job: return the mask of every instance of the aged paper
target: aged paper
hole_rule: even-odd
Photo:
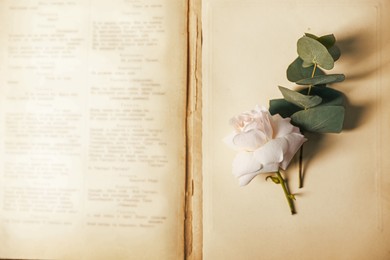
[[[0,86],[0,258],[66,259],[181,259],[184,254],[184,219],[186,94],[187,5],[185,1],[164,1],[100,0],[96,1],[80,0],[4,1],[0,2]]]
[[[390,259],[390,184],[389,141],[390,57],[390,33],[388,29],[390,9],[390,1],[225,1],[212,0],[203,2],[203,166],[203,254],[205,259]],[[310,136],[304,153],[305,184],[303,189],[298,189],[297,161],[289,167],[287,174],[291,191],[296,194],[297,215],[291,215],[280,186],[265,181],[265,175],[258,175],[248,186],[240,187],[231,173],[231,163],[235,154],[221,140],[232,131],[228,123],[232,116],[251,109],[257,104],[267,106],[269,99],[281,97],[277,85],[294,88],[294,84],[287,81],[285,74],[286,68],[296,57],[296,41],[306,32],[318,35],[334,33],[343,54],[332,72],[345,74],[347,79],[333,87],[344,92],[348,98],[346,111],[345,130],[340,134],[327,134],[322,137]]]
[[[188,25],[189,40],[188,51],[189,55],[188,72],[188,85],[187,120],[187,172],[186,195],[185,242],[185,254],[186,259],[191,260],[202,259],[202,177],[201,173],[202,167],[202,159],[201,155],[202,149],[202,130],[201,126],[202,118],[202,95],[201,72],[202,57],[201,52],[202,38],[201,15],[201,0],[191,0],[189,2]]]

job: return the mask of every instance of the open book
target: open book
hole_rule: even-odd
[[[390,253],[390,152],[390,122],[388,117],[390,92],[390,2],[386,0],[332,1],[162,0],[38,0],[2,0],[0,7],[0,259],[369,259],[390,259]],[[258,104],[266,107],[269,99],[280,97],[277,85],[289,86],[284,70],[296,56],[296,40],[306,32],[321,35],[334,32],[343,54],[335,70],[346,74],[347,80],[337,85],[348,97],[345,131],[340,134],[330,134],[319,140],[312,140],[305,151],[304,160],[306,175],[304,189],[297,188],[297,161],[292,162],[287,172],[291,191],[296,195],[297,215],[291,216],[280,190],[259,175],[247,187],[239,187],[236,180],[230,173],[234,153],[223,144],[222,138],[230,133],[229,118]]]

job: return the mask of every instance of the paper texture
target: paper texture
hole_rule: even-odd
[[[184,192],[185,184],[186,66],[187,58],[186,17],[187,7],[185,1],[136,1],[120,0],[76,1],[72,0],[50,1],[4,1],[0,2],[0,83],[0,258],[55,259],[179,259],[184,257]]]
[[[390,36],[387,26],[390,22],[390,1],[213,1],[203,1],[203,193],[203,259],[390,259],[390,193],[389,162],[386,158],[389,153],[389,118],[390,48],[388,44]],[[265,181],[266,175],[258,175],[248,186],[239,187],[238,182],[231,173],[231,162],[236,154],[221,141],[232,131],[228,123],[232,116],[251,109],[257,104],[268,107],[268,100],[281,97],[277,85],[294,89],[294,84],[287,81],[285,74],[288,65],[297,57],[296,42],[306,32],[319,35],[334,33],[341,49],[342,55],[332,72],[345,74],[347,79],[343,83],[334,84],[334,88],[344,92],[348,100],[346,111],[345,130],[340,134],[328,134],[321,137],[310,136],[304,152],[305,180],[304,189],[298,189],[297,160],[288,167],[287,175],[291,191],[296,194],[297,215],[291,216],[280,186]]]
[[[201,51],[202,39],[201,12],[201,0],[189,0],[188,25],[188,35],[189,39],[188,50],[188,76],[187,123],[187,165],[186,202],[185,231],[185,259],[191,260],[202,259],[202,177],[201,173],[202,169],[202,132],[202,94],[201,73],[202,55]]]

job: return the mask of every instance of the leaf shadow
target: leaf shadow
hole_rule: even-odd
[[[384,59],[383,52],[389,51],[390,47],[390,42],[382,43],[380,41],[376,31],[369,30],[369,28],[360,28],[359,30],[353,31],[348,33],[344,36],[337,40],[337,45],[340,49],[342,55],[340,59],[343,65],[348,68],[348,73],[346,73],[346,77],[349,81],[365,79],[366,78],[377,72],[380,67],[389,66],[390,64],[390,58]]]
[[[305,137],[309,140],[304,143],[303,148],[303,163],[301,176],[303,187],[304,185],[304,180],[308,169],[313,158],[316,156],[317,152],[327,150],[331,150],[333,145],[337,143],[327,141],[329,135],[334,135],[333,133],[329,134],[314,133],[310,132],[305,132]],[[367,102],[363,104],[352,104],[350,100],[344,95],[345,103],[345,117],[344,122],[343,131],[349,131],[357,128],[368,122],[367,120],[363,120],[370,111],[374,106],[374,102]]]
[[[345,114],[343,130],[350,131],[359,127],[368,122],[371,114],[375,106],[375,100],[368,100],[357,103],[347,97],[348,94],[355,91],[353,81],[364,80],[378,76],[378,71],[382,68],[390,65],[390,57],[381,55],[386,52],[390,52],[390,42],[384,44],[379,41],[375,31],[371,31],[367,28],[361,28],[358,30],[349,32],[343,37],[337,39],[337,44],[341,51],[340,65],[344,68],[348,68],[345,81],[332,87],[344,93]],[[330,150],[335,143],[327,141],[328,134],[310,133],[308,132],[304,134],[308,140],[304,145],[303,152],[302,181],[304,187],[305,176],[314,156],[321,150]]]
[[[363,119],[368,117],[366,116],[373,107],[374,103],[374,102],[370,101],[366,101],[365,103],[356,104],[352,104],[350,100],[344,94],[345,106],[345,116],[343,129],[347,131],[352,130],[364,124],[365,122]]]
[[[308,140],[301,146],[302,157],[300,160],[302,159],[302,170],[300,179],[301,181],[300,188],[304,187],[305,185],[305,178],[307,173],[307,169],[308,169],[312,161],[312,159],[317,153],[319,151],[323,148],[325,144],[324,140],[326,136],[322,134],[307,132],[309,133],[305,133],[305,136]]]

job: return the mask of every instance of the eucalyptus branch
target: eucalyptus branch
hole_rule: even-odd
[[[303,169],[303,143],[301,147],[300,146],[299,161],[299,188],[303,188],[303,180],[304,176]]]
[[[283,158],[283,162],[264,162],[271,168],[267,171],[273,173],[265,178],[270,179],[276,184],[280,184],[282,188],[292,214],[296,214],[294,203],[295,197],[290,192],[286,181],[283,177],[280,167],[286,168],[299,149],[299,188],[303,187],[305,174],[303,162],[304,150],[303,143],[308,140],[304,137],[304,132],[321,133],[338,133],[342,131],[345,113],[343,94],[339,91],[326,87],[330,84],[345,80],[345,74],[327,74],[323,71],[334,69],[334,63],[340,56],[340,50],[335,44],[336,40],[333,34],[325,35],[318,37],[312,34],[307,33],[297,40],[298,57],[288,66],[286,73],[289,81],[301,86],[307,86],[307,90],[293,90],[282,86],[278,86],[283,98],[272,99],[269,103],[269,111],[260,107],[235,117],[231,120],[236,131],[228,139],[229,144],[233,143],[239,147],[247,147],[249,140],[253,140],[253,150],[246,152],[245,157],[237,154],[239,160],[235,160],[233,164],[233,172],[240,180],[240,186],[246,185],[259,173],[248,175],[243,173],[254,167],[256,162],[260,166],[264,164],[254,154],[260,149],[265,149],[265,145],[270,139],[279,139],[287,141],[275,142],[267,152],[275,153],[272,158]],[[292,130],[284,136],[270,137],[265,144],[258,141],[257,131],[253,131],[252,122],[256,122],[256,129],[268,137],[264,129],[273,129],[275,125],[278,131],[285,128]],[[278,120],[279,124],[272,124],[273,120]],[[234,138],[239,135],[247,138]],[[250,131],[246,126],[251,123]],[[285,122],[295,127],[284,125]],[[272,123],[268,125],[262,125]]]
[[[303,180],[304,176],[303,169],[303,148],[304,144],[302,144],[301,148],[300,146],[299,161],[299,188],[303,188]],[[317,63],[314,63],[313,72],[312,70],[311,78],[313,78],[315,74],[317,67]],[[311,89],[313,85],[309,85],[308,91],[307,95],[310,95]],[[303,135],[303,130],[302,133]]]
[[[314,63],[313,72],[312,70],[311,78],[313,78],[314,77],[317,66],[317,63]],[[310,95],[311,90],[312,86],[313,85],[309,85],[308,91],[307,95]]]

